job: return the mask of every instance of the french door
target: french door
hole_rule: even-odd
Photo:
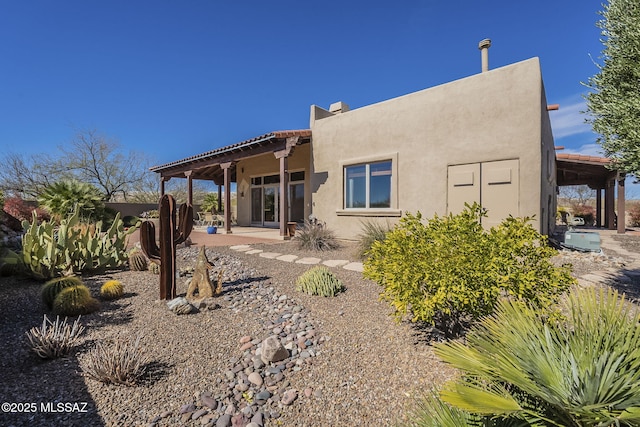
[[[265,186],[252,188],[251,193],[252,215],[252,225],[256,225],[268,227],[279,227],[279,185],[263,185]]]

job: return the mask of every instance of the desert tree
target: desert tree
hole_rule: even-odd
[[[131,151],[125,152],[118,141],[101,133],[94,129],[87,130],[78,130],[69,143],[59,146],[58,156],[42,153],[30,156],[14,153],[7,153],[0,160],[4,164],[0,171],[0,189],[9,195],[15,195],[32,200],[36,199],[49,187],[57,182],[73,180],[90,184],[100,191],[103,201],[125,200],[145,182],[155,175],[148,169],[151,163],[147,155]]]
[[[614,168],[636,175],[640,172],[640,90],[640,3],[636,0],[609,0],[599,13],[602,18],[596,25],[601,31],[601,40],[603,47],[600,63],[596,63],[599,71],[584,84],[592,90],[586,95],[589,116],[587,120],[599,136],[597,141],[602,147],[605,155],[615,160]]]
[[[133,186],[145,178],[148,172],[146,158],[143,154],[130,151],[126,154],[122,151],[120,143],[115,139],[100,133],[94,129],[78,130],[68,146],[60,148],[63,155],[57,162],[65,164],[73,173],[76,179],[92,184],[102,192],[104,201],[113,201],[118,198],[126,200]]]
[[[3,167],[0,170],[0,188],[7,196],[16,196],[26,199],[35,200],[45,189],[56,181],[70,177],[70,173],[68,169],[64,168],[61,169],[59,164],[51,161],[48,157],[43,154],[37,154],[29,156],[19,153],[7,153],[2,160]]]

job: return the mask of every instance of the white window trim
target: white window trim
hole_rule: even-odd
[[[337,216],[383,216],[396,217],[401,216],[401,211],[398,207],[398,152],[392,152],[377,155],[345,160],[339,162],[341,174],[341,184],[338,188],[339,193],[337,199],[340,204],[336,209]],[[369,164],[374,163],[383,162],[386,161],[391,161],[391,183],[390,208],[345,208],[346,196],[345,186],[346,184],[346,167],[367,164],[367,174],[369,170]],[[366,203],[369,204],[369,178],[366,181]]]

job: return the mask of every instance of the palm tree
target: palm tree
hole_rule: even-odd
[[[97,188],[90,184],[81,182],[74,180],[61,180],[45,188],[44,192],[38,197],[38,203],[59,220],[70,214],[76,206],[81,218],[87,220],[91,219],[96,220],[101,218],[104,214],[105,207],[102,195]]]

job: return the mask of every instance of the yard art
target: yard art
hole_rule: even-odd
[[[197,259],[194,274],[189,284],[186,297],[188,300],[208,298],[214,296],[219,296],[222,292],[222,271],[219,272],[217,286],[214,291],[213,286],[209,273],[213,266],[213,263],[208,260],[206,253],[206,247],[202,245]],[[214,261],[218,259],[217,257]]]
[[[179,209],[178,219],[176,219],[176,212],[175,199],[170,195],[166,194],[161,197],[159,204],[159,248],[155,238],[155,225],[149,221],[143,221],[140,230],[140,242],[145,255],[154,263],[160,265],[160,299],[170,300],[176,298],[176,246],[188,239],[193,227],[193,207],[189,204],[182,204]]]

